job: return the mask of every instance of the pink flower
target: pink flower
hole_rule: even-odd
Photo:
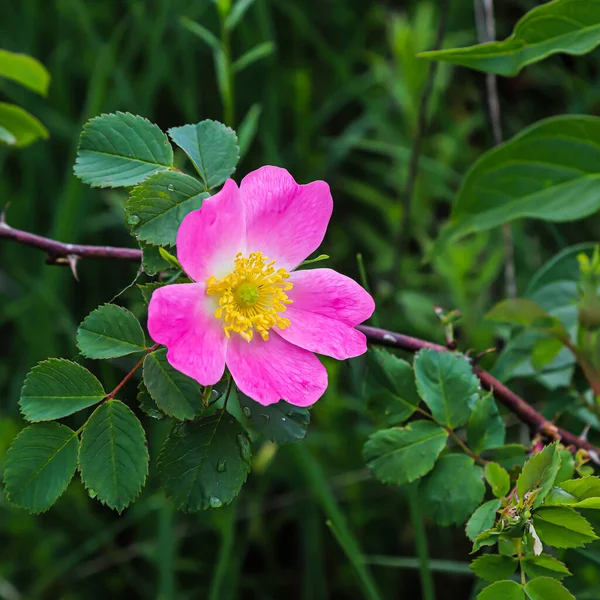
[[[243,393],[265,406],[282,400],[300,406],[309,406],[321,397],[327,386],[327,372],[313,352],[341,359],[362,355],[367,349],[365,336],[353,327],[368,318],[374,310],[374,301],[364,289],[351,279],[327,268],[294,271],[322,242],[334,206],[329,187],[323,180],[299,186],[286,170],[269,165],[248,174],[238,187],[230,178],[219,193],[204,201],[202,208],[186,216],[178,232],[177,243],[178,258],[193,283],[169,285],[155,290],[149,306],[148,329],[153,340],[168,347],[167,359],[173,367],[204,385],[212,385],[220,380],[227,366],[237,386]]]

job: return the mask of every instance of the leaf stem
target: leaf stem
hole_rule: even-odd
[[[125,385],[143,364],[145,359],[147,355],[157,350],[160,346],[160,344],[156,344],[150,348],[146,349],[145,353],[135,366],[130,370],[120,383],[115,387],[113,391],[106,395],[105,400],[114,399],[116,395]]]
[[[460,438],[454,431],[453,429],[447,426],[440,424],[448,433],[449,435],[454,441],[463,451],[466,454],[472,458],[477,462],[484,466],[490,461],[484,459],[477,453],[472,451],[468,447]]]

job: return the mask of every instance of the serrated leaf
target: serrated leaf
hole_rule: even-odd
[[[534,526],[539,536],[544,543],[558,548],[572,548],[582,546],[598,538],[587,520],[571,508],[563,506],[559,507],[540,507],[534,513]]]
[[[560,468],[560,454],[556,443],[547,446],[540,452],[534,455],[526,462],[518,479],[516,487],[519,499],[523,499],[528,492],[539,490],[534,504],[534,508],[540,505],[552,487],[556,477]]]
[[[489,73],[507,76],[515,76],[524,67],[558,53],[581,55],[593,50],[600,42],[600,3],[596,0],[556,0],[537,7],[527,13],[517,22],[513,34],[504,41],[486,43],[464,48],[447,49],[420,53],[419,57],[434,60],[438,60],[468,67]]]
[[[364,456],[368,466],[378,479],[386,483],[401,485],[411,482],[425,475],[433,468],[437,458],[446,445],[448,434],[442,427],[429,421],[422,420],[414,422],[405,427],[388,429],[376,432],[370,436],[364,447]]]
[[[235,132],[230,128],[219,122],[210,120],[205,120],[193,125],[186,125],[169,129],[168,132],[172,140],[183,150],[194,165],[205,184],[206,190],[219,186],[233,173],[239,159],[239,149]]]
[[[14,53],[6,50],[0,49],[0,77],[8,78],[33,91],[41,95],[46,96],[50,80],[50,75],[44,65],[34,58],[24,54]]]
[[[152,175],[136,186],[131,192],[125,207],[132,233],[140,240],[159,246],[174,246],[176,242],[177,232],[185,216],[192,211],[200,208],[204,199],[209,195],[198,180],[183,173],[171,171],[160,171]]]
[[[137,399],[140,409],[148,416],[154,419],[160,420],[165,417],[164,413],[160,411],[157,405],[150,395],[143,382],[138,383],[138,392]]]
[[[500,532],[493,530],[488,529],[481,532],[475,539],[473,544],[473,548],[471,554],[475,553],[480,549],[485,546],[492,546],[498,543],[499,547],[501,541],[499,537],[500,536]]]
[[[513,581],[508,580],[494,583],[482,590],[477,596],[477,600],[525,600],[525,595],[522,586]]]
[[[143,380],[150,394],[160,409],[166,414],[181,420],[191,419],[203,413],[204,409],[202,401],[202,388],[196,381],[173,368],[167,360],[167,350],[163,348],[150,354],[145,358],[143,368]]]
[[[247,434],[238,421],[226,414],[221,413],[193,421],[175,425],[158,457],[157,472],[160,483],[178,508],[191,513],[211,507],[217,508],[232,501],[245,481],[251,465],[250,441]]]
[[[86,123],[81,134],[74,172],[84,182],[94,187],[128,187],[138,183],[154,172],[171,168],[173,164],[173,151],[167,137],[158,126],[144,118],[127,113],[118,112],[95,117]]]
[[[575,463],[574,458],[571,452],[564,448],[559,450],[561,462],[561,465],[554,482],[555,485],[558,485],[567,480],[569,480],[573,477],[575,470]]]
[[[471,570],[479,577],[485,580],[492,582],[508,579],[515,571],[519,563],[516,558],[503,555],[489,554],[476,558],[470,565]]]
[[[154,291],[159,288],[164,286],[167,283],[159,282],[151,282],[144,284],[138,284],[138,288],[141,292],[145,303],[149,304],[151,298]]]
[[[504,423],[500,415],[493,395],[490,393],[478,399],[469,418],[467,429],[467,438],[468,446],[475,452],[479,453],[485,450],[491,449],[502,446],[505,440],[506,430]]]
[[[485,467],[484,472],[485,477],[492,489],[493,494],[498,498],[505,497],[510,488],[510,477],[507,471],[503,467],[496,463],[492,462],[488,462]]]
[[[449,427],[454,428],[465,424],[469,418],[473,405],[473,401],[479,386],[479,381],[473,372],[471,365],[463,356],[449,353],[426,349],[419,352],[416,356],[414,362],[414,367],[417,388],[421,397],[430,409],[435,420]]]
[[[0,129],[4,132],[0,139],[11,146],[24,147],[36,141],[40,138],[47,139],[49,134],[45,126],[35,117],[25,110],[18,106],[2,102],[0,102]]]
[[[554,557],[544,554],[539,556],[527,555],[522,558],[522,567],[528,577],[532,578],[543,577],[552,577],[559,580],[571,575],[566,565]]]
[[[310,418],[310,413],[308,409],[292,405],[284,401],[267,406],[261,405],[238,391],[238,400],[249,426],[265,436],[269,440],[280,443],[297,442],[305,438]]]
[[[93,311],[80,325],[77,332],[77,344],[81,354],[89,358],[97,359],[115,358],[146,350],[146,339],[140,323],[134,315],[126,309],[113,304],[106,304]]]
[[[525,586],[525,591],[529,600],[576,600],[574,596],[557,580],[549,577],[539,577],[528,582]]]
[[[67,427],[56,423],[44,423],[27,427],[18,434],[7,452],[4,473],[5,492],[9,500],[35,514],[45,511],[62,495],[72,478],[77,466],[78,439],[76,433]]]
[[[501,504],[501,500],[495,499],[484,503],[472,514],[467,523],[465,530],[467,537],[473,542],[485,531],[493,527],[495,520],[496,514]]]
[[[57,419],[67,416],[97,403],[103,399],[106,394],[101,384],[95,376],[79,364],[63,359],[48,359],[35,366],[27,376],[22,389],[19,403],[22,413],[26,419],[33,422]]]
[[[455,523],[464,523],[482,501],[485,491],[482,468],[475,465],[473,459],[463,454],[448,454],[440,458],[432,471],[420,482],[419,493],[424,512],[432,518],[440,525],[445,526]]]
[[[600,180],[598,176],[600,160],[600,118],[587,116],[567,115],[539,121],[503,144],[486,153],[470,168],[454,201],[448,228],[444,230],[432,253],[440,252],[448,244],[470,233],[491,229],[520,218],[530,218],[556,222],[575,221],[600,210]]]
[[[600,478],[595,476],[589,476],[580,478],[564,481],[559,485],[562,489],[576,497],[577,500],[584,500],[589,498],[600,497]]]
[[[84,426],[79,453],[79,467],[83,483],[88,490],[92,490],[97,498],[110,507],[120,512],[139,495],[147,476],[149,459],[145,433],[138,419],[130,409],[118,400],[108,400],[96,409]]]
[[[367,356],[372,383],[370,387],[370,393],[371,401],[381,405],[387,416],[387,422],[391,425],[399,424],[407,420],[414,413],[421,401],[416,388],[414,372],[410,364],[385,350],[374,348],[368,352]]]
[[[144,272],[150,276],[153,276],[160,272],[171,269],[171,265],[160,255],[160,247],[142,242],[140,242],[140,247],[142,250],[142,265]]]

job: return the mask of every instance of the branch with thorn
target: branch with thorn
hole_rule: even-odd
[[[520,397],[489,373],[479,367],[475,362],[473,368],[484,389],[491,391],[495,398],[523,422],[529,425],[533,432],[544,436],[552,440],[559,440],[567,446],[585,450],[595,464],[600,465],[600,449],[592,444],[583,436],[578,436],[553,424]],[[52,258],[51,264],[69,264],[69,256],[75,256],[77,260],[87,258],[120,260],[140,263],[142,256],[141,250],[115,247],[67,244],[10,227],[6,222],[5,213],[0,214],[0,237],[44,251]],[[423,349],[432,349],[438,352],[446,352],[452,349],[424,340],[398,333],[360,324],[357,329],[366,335],[369,344],[389,347],[415,353]],[[62,263],[57,259],[63,259]]]

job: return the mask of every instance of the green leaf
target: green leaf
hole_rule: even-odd
[[[569,548],[580,547],[594,540],[598,539],[588,521],[572,509],[564,506],[559,507],[540,507],[534,513],[534,526],[543,543],[559,548]]]
[[[419,351],[414,360],[414,366],[417,388],[421,397],[430,409],[436,421],[449,427],[454,428],[465,424],[469,418],[479,385],[479,381],[475,375],[469,362],[461,355],[427,349]]]
[[[50,508],[66,489],[74,474],[77,466],[78,439],[76,433],[67,427],[56,423],[45,423],[27,427],[19,433],[8,450],[4,470],[5,491],[9,500],[33,513],[38,514]]]
[[[80,137],[76,163],[74,169],[75,175],[93,187],[127,187],[137,184],[154,172],[173,168],[173,152],[167,137],[158,126],[144,118],[127,113],[118,112],[99,116],[92,119],[85,124]]]
[[[508,580],[494,583],[482,590],[477,596],[477,600],[526,600],[522,586],[513,581]]]
[[[148,416],[154,419],[160,420],[165,417],[164,413],[160,411],[157,405],[150,395],[142,380],[138,385],[138,392],[137,399],[140,409]]]
[[[560,353],[564,346],[564,344],[562,340],[555,337],[549,337],[538,340],[534,345],[532,350],[531,361],[534,368],[540,370],[552,363]]]
[[[471,554],[475,553],[480,549],[485,546],[492,546],[498,543],[500,549],[500,542],[502,541],[499,537],[501,532],[489,529],[481,532],[475,539],[473,544],[473,548]]]
[[[492,554],[481,556],[471,562],[470,567],[477,576],[488,581],[494,582],[509,578],[515,571],[519,563],[516,558],[502,555]]]
[[[486,502],[479,507],[476,510],[469,519],[465,529],[467,537],[473,542],[485,531],[493,527],[495,520],[496,514],[501,505],[501,500],[495,499]]]
[[[574,471],[575,463],[573,455],[569,450],[564,448],[559,451],[561,461],[561,465],[558,473],[554,481],[554,485],[558,485],[565,481],[570,479],[574,475]]]
[[[229,31],[233,30],[240,21],[248,9],[254,2],[256,0],[237,0],[233,6],[227,17],[225,21],[225,29]]]
[[[171,138],[186,154],[194,165],[204,183],[207,190],[220,185],[233,173],[239,158],[239,149],[235,132],[230,128],[219,122],[210,120],[205,120],[193,125],[186,125],[169,129],[168,132]]]
[[[273,42],[269,41],[259,44],[245,53],[237,60],[232,65],[232,69],[235,73],[239,73],[252,64],[269,56],[274,52],[275,46]]]
[[[475,465],[473,459],[463,454],[448,454],[438,460],[432,472],[427,475],[422,481],[419,489],[424,511],[440,525],[445,526],[455,523],[463,523],[482,501],[485,491],[481,467]]]
[[[410,364],[385,350],[374,348],[368,352],[367,357],[369,361],[369,372],[372,376],[373,382],[371,386],[371,399],[375,398],[383,403],[390,424],[398,424],[404,422],[414,413],[421,401],[416,388],[414,372]]]
[[[50,136],[44,125],[35,117],[20,107],[8,103],[0,102],[0,128],[3,133],[0,137],[7,144],[18,147],[25,147],[41,138],[46,139]]]
[[[129,310],[113,304],[106,304],[93,311],[80,325],[77,332],[77,344],[81,354],[89,358],[98,359],[113,358],[128,355],[133,353],[145,351],[146,347],[145,335],[137,318]]]
[[[125,207],[132,233],[140,240],[156,245],[175,246],[177,232],[185,216],[192,211],[200,208],[204,199],[209,196],[203,189],[202,184],[195,178],[182,173],[171,171],[160,171],[150,176],[132,190]]]
[[[305,438],[310,418],[310,411],[306,408],[295,406],[283,401],[267,406],[263,406],[238,391],[238,398],[243,414],[246,418],[249,426],[265,436],[269,440],[280,443],[297,442]]]
[[[27,376],[22,389],[19,404],[23,415],[27,420],[32,422],[52,420],[64,417],[100,402],[106,394],[101,384],[95,376],[86,369],[78,364],[64,359],[48,359],[35,366]]]
[[[202,400],[202,388],[196,381],[173,368],[166,358],[167,350],[163,348],[148,355],[145,359],[143,367],[143,380],[150,394],[160,409],[166,414],[181,420],[192,419],[204,411]]]
[[[525,586],[525,591],[529,600],[576,600],[574,596],[557,580],[549,577],[540,577],[530,580]]]
[[[239,143],[239,149],[240,158],[243,158],[247,153],[255,138],[258,128],[258,124],[262,111],[262,106],[257,103],[251,106],[242,121],[238,129]]]
[[[161,255],[159,246],[148,244],[141,242],[140,246],[142,250],[142,265],[144,270],[149,276],[153,276],[160,272],[165,271],[171,268],[170,263],[165,260]]]
[[[139,495],[148,473],[149,458],[145,433],[139,421],[132,411],[120,401],[110,399],[97,408],[86,423],[83,430],[79,454],[79,466],[82,480],[86,488],[104,503],[120,512]]]
[[[211,32],[203,26],[187,17],[181,17],[180,22],[186,29],[206,43],[208,46],[217,51],[221,49],[221,44],[218,38]]]
[[[493,395],[489,393],[477,400],[469,419],[467,429],[467,438],[468,446],[475,452],[479,453],[485,450],[496,448],[502,446],[505,440],[506,429],[503,421],[500,415]]]
[[[498,498],[506,496],[510,489],[510,477],[507,471],[503,467],[496,463],[492,462],[488,462],[485,467],[484,472],[485,477],[492,489],[493,494]]]
[[[564,481],[560,485],[560,487],[574,496],[579,500],[584,500],[589,498],[600,497],[600,478],[593,476],[586,477]]]
[[[388,429],[376,432],[370,436],[364,447],[364,454],[367,465],[373,472],[378,479],[386,483],[401,485],[414,481],[429,472],[433,467],[437,458],[446,445],[448,434],[442,427],[429,421],[420,420],[412,423],[405,427]]]
[[[596,0],[556,0],[537,7],[525,14],[516,24],[513,34],[504,41],[486,43],[464,48],[447,49],[420,53],[419,57],[447,62],[472,68],[489,73],[507,76],[517,75],[522,68],[557,53],[581,55],[591,51],[600,43],[600,3]]]
[[[142,294],[145,303],[149,304],[151,298],[154,291],[159,288],[164,287],[165,283],[161,282],[150,282],[145,284],[139,284],[137,286],[140,290]]]
[[[532,218],[555,222],[574,221],[594,213],[600,208],[600,123],[600,118],[580,115],[567,115],[539,121],[503,144],[486,153],[470,168],[454,201],[449,226],[438,241],[433,252],[440,252],[443,247],[470,233],[491,229],[520,218]]]
[[[527,555],[522,558],[522,567],[528,577],[532,578],[541,577],[552,577],[556,579],[562,579],[571,574],[566,565],[554,557],[544,554],[539,556]]]
[[[557,442],[547,446],[540,452],[532,456],[525,464],[517,481],[517,493],[520,500],[522,500],[528,492],[539,490],[534,504],[534,508],[540,505],[552,487],[556,477],[560,468],[560,453],[557,447]]]
[[[203,510],[210,507],[217,508],[232,501],[245,481],[251,465],[251,454],[250,441],[247,434],[238,421],[226,414],[220,413],[191,422],[176,424],[166,441],[158,458],[157,471],[160,483],[178,508],[188,512]]]
[[[482,452],[482,457],[487,460],[491,460],[499,464],[509,471],[516,467],[522,468],[522,467],[526,461],[526,456],[527,448],[520,444],[507,444],[488,450]]]
[[[0,49],[0,76],[12,80],[29,89],[41,95],[46,96],[50,80],[50,75],[45,67],[36,59],[30,56],[24,54],[14,53],[6,50]]]

